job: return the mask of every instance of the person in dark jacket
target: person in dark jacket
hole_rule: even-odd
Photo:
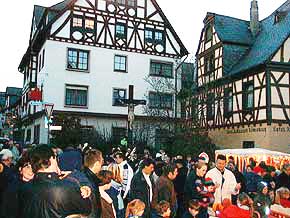
[[[188,205],[187,209],[188,208],[184,214],[183,214],[182,218],[196,218],[199,212],[200,208],[199,201],[195,199],[191,200],[190,200],[188,204]]]
[[[136,199],[139,199],[144,202],[146,206],[144,211],[143,218],[150,218],[151,214],[150,215],[151,211],[150,207],[152,200],[153,196],[154,184],[151,175],[154,170],[154,162],[152,159],[148,158],[143,160],[139,171],[134,175],[131,183],[130,194],[130,199],[132,200]]]
[[[203,203],[203,197],[204,199],[203,193],[202,186],[205,182],[205,175],[207,171],[207,166],[205,163],[201,162],[197,162],[195,166],[195,170],[191,171],[186,180],[185,185],[184,191],[185,195],[185,206],[188,205],[189,201],[193,199],[196,199],[200,201],[200,203]],[[200,218],[208,218],[207,207],[201,207],[200,211],[197,217]]]
[[[257,194],[254,199],[254,207],[255,211],[258,211],[261,217],[262,218],[267,218],[270,212],[270,207],[272,202],[269,196],[268,195],[268,188],[267,183],[263,182],[260,182],[258,185],[258,189]]]
[[[182,217],[182,215],[185,210],[184,206],[183,208],[184,198],[184,188],[187,175],[188,171],[188,169],[185,165],[185,162],[182,160],[176,160],[175,162],[178,169],[178,173],[174,181],[173,180],[175,190],[177,195],[177,202],[178,206],[177,213],[177,217]]]
[[[28,153],[25,153],[19,160],[16,166],[16,167],[19,171],[18,172],[17,179],[16,179],[9,184],[7,188],[4,192],[3,195],[3,201],[0,210],[0,217],[11,218],[21,218],[22,216],[20,212],[20,208],[22,208],[22,205],[20,204],[19,195],[25,187],[26,186],[31,185],[31,180],[33,179],[34,175],[29,160]]]
[[[59,166],[62,171],[68,171],[81,170],[82,164],[82,156],[81,151],[76,148],[70,146],[65,149],[64,150],[59,156]]]
[[[290,164],[288,163],[289,164],[284,164],[282,168],[282,173],[277,177],[277,181],[276,188],[277,189],[281,187],[288,187],[286,188],[290,189]]]
[[[35,175],[32,181],[32,186],[24,190],[20,195],[22,207],[22,218],[29,218],[33,217],[46,218],[56,218],[65,217],[73,214],[84,215],[88,215],[91,211],[91,204],[89,198],[90,194],[84,195],[81,190],[85,187],[81,187],[76,183],[59,179],[57,161],[51,148],[46,145],[40,145],[33,149],[30,159],[32,168]]]
[[[162,172],[163,172],[161,176],[160,176],[155,184],[154,192],[153,193],[152,208],[156,207],[160,201],[165,201],[169,203],[172,214],[175,214],[177,210],[177,200],[173,182],[172,182],[176,177],[178,172],[175,164],[164,165]]]
[[[12,167],[13,156],[12,152],[8,149],[3,149],[0,153],[0,206],[3,198],[2,196],[5,191],[9,185],[9,184],[14,183],[17,177],[15,172],[13,168]]]
[[[99,185],[101,182],[97,175],[101,170],[104,160],[102,156],[102,152],[98,151],[100,150],[90,148],[85,152],[84,157],[84,168],[83,172],[86,176],[89,181],[92,188],[92,196],[91,200],[92,208],[91,215],[90,213],[89,218],[100,218],[102,212],[100,193],[99,189]]]
[[[236,182],[241,184],[241,188],[240,191],[241,193],[246,191],[246,183],[244,175],[238,170],[233,161],[229,162],[228,161],[227,167],[234,175],[236,179]],[[232,202],[235,206],[237,203],[237,201],[238,195],[232,195]]]
[[[248,165],[246,169],[247,169],[246,173],[244,175],[245,181],[245,185],[246,189],[245,192],[249,194],[249,196],[253,198],[257,192],[258,186],[258,184],[262,181],[262,177],[257,174],[253,172],[253,167],[250,165]]]

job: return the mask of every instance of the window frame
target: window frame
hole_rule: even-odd
[[[224,116],[226,117],[230,117],[233,113],[233,91],[232,87],[228,87],[230,88],[225,88],[224,91]],[[231,98],[231,110],[229,110],[230,100]],[[230,94],[231,92],[231,96]]]
[[[89,88],[88,86],[80,85],[65,84],[65,90],[64,103],[64,107],[81,108],[88,108],[89,92]],[[86,103],[85,105],[77,104],[67,104],[67,91],[68,89],[73,90],[83,91],[82,90],[86,91]]]
[[[128,56],[119,54],[115,54],[114,56],[114,60],[113,64],[114,68],[114,72],[118,72],[127,73],[128,63]],[[121,69],[116,69],[116,57],[120,57],[125,58],[125,70]]]
[[[213,38],[213,29],[212,25],[208,24],[205,28],[205,41],[206,43],[212,40]]]
[[[144,29],[144,39],[145,43],[151,43],[155,45],[160,44],[164,46],[165,46],[165,34],[164,30],[160,30],[146,27]],[[151,32],[152,34],[152,38],[146,38],[146,32]],[[156,39],[156,33],[160,33],[162,36],[162,40],[158,39]]]
[[[75,48],[67,48],[67,60],[66,69],[70,71],[88,72],[89,72],[90,55],[90,51],[88,50],[79,49]],[[76,68],[69,67],[69,53],[70,51],[74,51],[77,52],[76,63]],[[85,69],[80,69],[79,66],[80,62],[79,61],[80,56],[80,52],[86,53],[87,55],[87,68]]]
[[[209,93],[206,101],[207,108],[206,113],[208,122],[210,120],[214,120],[215,114],[215,93]],[[210,107],[210,111],[209,109]]]
[[[205,56],[204,61],[204,74],[205,76],[209,76],[209,78],[211,78],[211,74],[215,72],[215,57],[214,52],[210,53],[209,55]],[[210,82],[210,79],[209,80]]]
[[[173,68],[173,64],[172,62],[168,62],[155,60],[150,60],[150,64],[149,73],[150,76],[158,77],[173,78],[173,74],[174,70]],[[164,72],[163,70],[164,66],[170,66],[171,68],[171,74],[169,75],[167,75],[163,73],[156,74],[152,73],[152,64],[156,64],[160,65],[160,72]]]
[[[254,80],[243,83],[242,88],[242,105],[243,111],[249,112],[254,110],[255,103],[255,99],[254,92],[255,94],[254,87]],[[249,105],[249,95],[252,95],[252,105],[251,107],[247,106]],[[249,90],[249,86],[250,88],[252,85],[252,90]]]
[[[115,39],[119,38],[123,39],[126,39],[127,37],[127,25],[124,23],[117,22],[115,26]],[[121,35],[120,33],[118,36],[117,27],[117,26],[121,26],[124,27],[124,34]]]
[[[127,89],[123,88],[113,88],[112,91],[112,106],[117,107],[126,107],[126,105],[124,104],[116,103],[115,100],[118,99],[126,99],[127,97]],[[123,98],[114,98],[114,92],[117,91],[118,91],[119,94],[119,91],[125,91],[125,97]]]
[[[149,91],[149,95],[148,96],[149,100],[149,104],[148,104],[150,109],[155,109],[168,110],[172,110],[173,108],[174,99],[172,98],[174,97],[173,94],[169,93],[163,93],[159,92]],[[171,103],[170,107],[168,107],[164,105],[162,105],[162,95],[165,96],[170,96],[171,98]],[[157,95],[159,103],[159,105],[152,105],[151,100],[150,94],[151,95]]]
[[[125,2],[123,3],[124,2],[119,2],[119,0],[115,0],[115,3],[121,6],[124,6],[128,8],[128,7],[132,8],[136,8],[137,6],[137,1],[135,0],[122,0]],[[129,5],[129,1],[133,1],[134,3],[134,5]]]

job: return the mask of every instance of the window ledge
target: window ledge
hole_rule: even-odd
[[[175,77],[171,76],[160,75],[154,74],[149,74],[149,76],[156,77],[160,77],[165,78],[172,79]]]
[[[128,71],[116,70],[114,70],[114,73],[128,73]]]
[[[84,109],[88,109],[88,106],[84,106],[70,105],[64,105],[65,108],[73,108]]]
[[[89,70],[85,70],[75,69],[66,68],[67,71],[80,72],[86,73],[90,73]]]

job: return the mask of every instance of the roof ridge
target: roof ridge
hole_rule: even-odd
[[[264,21],[276,14],[278,12],[280,12],[283,7],[288,6],[288,10],[290,10],[290,0],[287,0],[275,10],[268,16],[266,17],[262,20],[260,22]]]
[[[240,18],[233,17],[225,15],[224,15],[213,13],[215,15],[222,16],[220,17],[225,17],[237,20],[245,22],[249,22],[251,21],[244,20]],[[211,12],[210,11],[210,13],[211,13]]]

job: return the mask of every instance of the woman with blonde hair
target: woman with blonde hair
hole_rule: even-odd
[[[282,187],[276,190],[276,192],[275,203],[281,205],[281,206],[286,208],[290,208],[290,203],[289,196],[290,198],[290,193],[289,189],[285,187]]]
[[[118,218],[124,218],[125,214],[124,203],[123,199],[121,195],[122,191],[122,180],[120,172],[120,170],[117,164],[113,163],[107,167],[107,170],[111,172],[112,174],[112,179],[111,183],[112,185],[110,189],[106,191],[111,197],[113,201],[114,206],[116,210],[116,214]]]
[[[126,218],[137,218],[142,217],[142,216],[144,212],[145,207],[145,203],[142,201],[138,199],[136,199],[128,203],[126,211]]]

